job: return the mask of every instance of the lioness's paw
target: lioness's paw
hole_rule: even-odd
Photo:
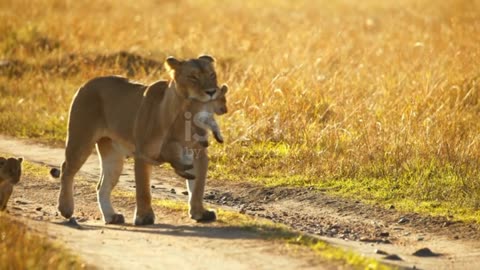
[[[68,219],[72,217],[73,215],[73,209],[69,208],[61,207],[63,206],[59,205],[58,208],[59,211],[62,216]]]
[[[179,174],[179,176],[188,180],[193,180],[195,179],[195,175],[187,171],[178,170],[176,169],[175,171],[178,176]]]
[[[59,201],[58,207],[57,207],[62,216],[68,219],[72,217],[74,209],[73,202],[74,201],[70,198],[61,198]]]
[[[125,223],[125,219],[123,215],[121,214],[115,214],[111,217],[110,221],[106,221],[106,224],[123,224]]]
[[[183,171],[185,171],[190,170],[194,168],[193,162],[189,164],[182,164],[177,168],[175,168]]]
[[[134,221],[134,223],[136,226],[153,225],[154,223],[155,217],[153,213],[149,213],[149,214],[142,216],[137,215]]]
[[[214,211],[206,210],[202,215],[200,219],[196,219],[197,222],[212,222],[216,220],[216,213]]]

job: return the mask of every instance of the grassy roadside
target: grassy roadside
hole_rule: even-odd
[[[34,232],[28,230],[26,226],[17,220],[4,213],[0,213],[0,269],[89,269],[89,267],[85,266],[77,257],[66,251],[59,245]]]
[[[297,247],[309,249],[322,259],[342,265],[346,265],[358,269],[392,269],[391,267],[381,263],[377,260],[360,255],[353,252],[332,246],[315,238],[296,232],[292,231],[285,226],[263,219],[259,219],[246,215],[226,210],[218,209],[217,213],[218,221],[213,225],[217,226],[238,228],[244,230],[251,231],[270,241],[275,241],[281,245],[285,245],[292,250]],[[187,203],[175,201],[154,199],[153,203],[157,209],[178,215],[183,215],[188,211]],[[118,196],[132,196],[132,194],[124,192],[114,192]]]
[[[390,175],[365,175],[353,177],[340,177],[316,175],[315,171],[297,172],[290,174],[281,169],[268,171],[268,166],[262,167],[261,163],[270,164],[277,163],[280,156],[285,155],[285,144],[271,144],[256,147],[256,151],[244,149],[248,153],[238,154],[243,158],[249,154],[256,153],[258,165],[252,169],[247,166],[237,167],[228,162],[231,158],[233,152],[226,150],[228,147],[215,146],[211,147],[212,169],[209,174],[212,178],[227,181],[234,181],[239,182],[247,180],[262,185],[272,187],[278,186],[309,187],[328,192],[330,194],[374,204],[380,204],[387,208],[394,205],[397,210],[408,212],[414,212],[438,216],[443,216],[460,221],[480,223],[480,207],[478,199],[480,195],[480,187],[474,178],[476,174],[464,175],[465,171],[451,166],[441,166],[432,161],[428,167],[424,164],[416,164],[410,167],[405,164],[397,173]],[[250,175],[246,179],[244,175]]]
[[[211,145],[211,177],[233,181],[250,180],[265,185],[314,186],[340,195],[394,206],[398,209],[452,216],[457,219],[480,222],[480,143],[478,115],[480,111],[480,80],[475,60],[480,52],[479,2],[467,0],[448,0],[433,4],[428,0],[392,2],[342,0],[338,1],[292,1],[284,0],[254,1],[183,1],[179,2],[97,1],[68,2],[41,0],[33,7],[26,1],[7,0],[0,3],[0,35],[0,59],[7,59],[0,66],[0,131],[5,134],[36,139],[60,145],[65,137],[68,106],[75,89],[91,77],[108,74],[120,74],[145,82],[166,77],[160,65],[166,55],[190,58],[206,51],[218,58],[218,78],[232,87],[228,97],[230,113],[219,119],[227,141],[224,146]],[[210,14],[198,18],[180,14]],[[131,11],[139,15],[132,18]]]
[[[94,269],[84,264],[78,257],[74,255],[59,244],[49,239],[37,232],[33,232],[25,224],[4,212],[0,212],[0,269]],[[26,161],[22,162],[22,178],[38,177],[42,178],[49,173],[47,167]],[[13,205],[10,199],[8,206]],[[0,153],[5,158],[6,154]]]

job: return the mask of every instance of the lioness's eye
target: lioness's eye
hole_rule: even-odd
[[[199,80],[199,78],[198,77],[194,75],[190,75],[189,77],[188,75],[188,79],[195,82]]]
[[[216,78],[216,74],[215,73],[211,73],[210,76],[213,80],[214,79]]]

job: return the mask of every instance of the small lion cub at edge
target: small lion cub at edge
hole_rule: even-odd
[[[6,208],[9,199],[13,191],[13,186],[19,182],[21,175],[21,164],[24,158],[8,158],[0,157],[0,211],[4,211]]]

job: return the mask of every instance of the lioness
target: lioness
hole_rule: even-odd
[[[6,208],[9,199],[13,191],[13,186],[19,182],[21,175],[21,164],[23,160],[22,158],[8,158],[0,157],[0,211],[4,211]]]
[[[125,157],[131,156],[135,151],[134,126],[144,131],[135,135],[150,137],[154,135],[158,144],[150,144],[148,150],[154,152],[159,150],[173,123],[184,110],[190,101],[206,102],[214,100],[219,94],[213,57],[201,55],[199,58],[181,61],[169,56],[165,64],[170,76],[170,82],[160,81],[148,86],[131,82],[124,78],[112,76],[92,79],[80,88],[75,95],[70,108],[66,143],[65,160],[62,164],[61,185],[58,208],[63,217],[70,218],[74,210],[73,187],[73,178],[89,156],[91,149],[95,145],[101,161],[102,170],[96,194],[105,223],[124,223],[124,216],[114,211],[110,198],[111,192],[117,183],[122,170]],[[134,225],[154,224],[154,214],[151,204],[150,182],[151,164],[136,157],[134,164],[136,187],[136,204]],[[194,160],[193,174],[197,183],[191,190],[196,197],[202,197],[208,164],[208,158],[205,152]],[[201,222],[215,219],[215,212],[204,209],[202,200],[194,200],[189,203],[189,211],[191,218]],[[145,94],[154,92],[155,100]],[[146,121],[135,124],[137,118]],[[176,138],[184,137],[184,134],[175,134]],[[161,91],[150,91],[153,89],[165,89]],[[194,184],[188,181],[189,187]]]
[[[227,113],[226,97],[225,96],[228,90],[228,86],[222,86],[221,92],[218,97],[214,100],[204,103],[193,100],[189,101],[187,108],[184,114],[179,114],[174,122],[166,139],[164,145],[158,158],[148,161],[155,163],[168,161],[173,165],[171,158],[182,159],[181,156],[188,155],[194,159],[194,171],[184,171],[174,167],[176,173],[183,177],[187,178],[187,183],[189,198],[189,211],[190,215],[193,219],[208,220],[215,220],[215,212],[205,212],[203,209],[203,197],[208,161],[207,151],[208,143],[206,135],[208,129],[211,128],[214,135],[218,141],[223,142],[223,138],[220,132],[218,125],[213,118],[213,114],[221,115]],[[147,133],[143,133],[146,141],[154,142]],[[135,132],[140,132],[144,130],[140,125],[135,127]],[[203,217],[196,218],[196,213],[203,213]],[[190,175],[196,176],[194,180],[191,179]],[[146,123],[149,121],[138,121],[141,123]],[[143,141],[136,142],[141,145]],[[184,133],[184,136],[177,136]]]

